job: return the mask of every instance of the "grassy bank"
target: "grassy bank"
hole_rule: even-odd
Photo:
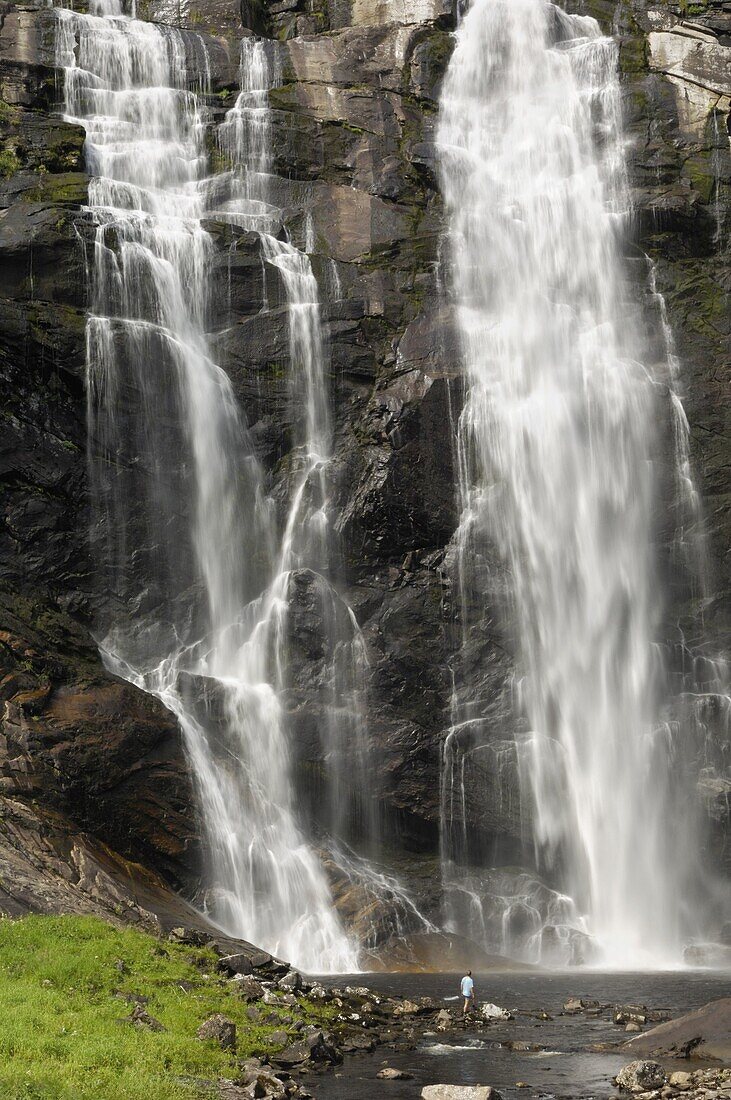
[[[247,1015],[247,1006],[216,973],[212,951],[165,942],[132,930],[118,930],[94,918],[32,916],[18,921],[0,920],[0,1095],[6,1100],[188,1100],[202,1093],[198,1082],[235,1076],[235,1059],[282,1048],[269,1040],[274,1030],[287,1030],[286,1024],[253,1022]],[[220,1011],[237,1024],[238,1048],[236,1056],[222,1051],[215,1042],[196,1039],[196,1030],[207,1017]],[[158,1032],[134,1026],[128,1019],[135,995],[147,998],[145,1010],[166,1028]],[[303,1002],[294,1012],[300,1018],[323,1019],[328,1009]],[[293,1008],[271,1008],[272,1016],[291,1018]]]

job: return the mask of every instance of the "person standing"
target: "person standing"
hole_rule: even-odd
[[[475,1004],[474,983],[471,970],[469,970],[466,975],[462,978],[460,987],[463,1000],[463,1019],[466,1018],[470,1004],[474,1012]]]

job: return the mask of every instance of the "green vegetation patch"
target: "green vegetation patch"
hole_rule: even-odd
[[[14,150],[8,147],[0,150],[0,177],[8,178],[16,173],[20,167],[20,162]]]
[[[272,1031],[284,1029],[281,1022],[262,1024],[247,1017],[246,1004],[216,972],[214,952],[161,941],[132,929],[118,930],[95,918],[31,916],[18,921],[0,920],[0,1094],[6,1100],[184,1100],[203,1094],[206,1082],[236,1075],[236,1058],[282,1049],[268,1041]],[[223,1013],[237,1024],[237,1053],[223,1052],[215,1042],[196,1039],[198,1026],[213,1013]],[[129,1019],[136,997],[145,997],[144,1010],[164,1027],[164,1032],[136,1026]],[[295,1011],[302,1019],[325,1015],[327,1011],[302,1002]]]

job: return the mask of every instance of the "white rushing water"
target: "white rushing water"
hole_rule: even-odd
[[[516,652],[516,678],[508,705],[517,717],[516,761],[539,864],[553,872],[570,896],[555,895],[564,923],[592,933],[605,963],[630,966],[679,959],[683,884],[693,855],[691,837],[675,848],[672,740],[657,719],[659,671],[652,644],[660,610],[651,545],[654,492],[653,453],[658,414],[654,379],[643,361],[644,341],[624,276],[617,240],[629,210],[615,45],[589,17],[570,16],[545,0],[476,0],[462,21],[442,93],[438,139],[449,224],[454,293],[465,362],[466,399],[458,430],[463,513],[458,534],[458,561],[463,607],[489,574],[494,590],[476,595],[495,607],[505,587]],[[498,735],[490,722],[476,720],[480,734],[459,742],[475,718],[459,704],[445,762],[445,834],[449,828],[460,742],[471,767],[478,744]],[[511,886],[506,904],[517,898],[538,926],[527,929],[534,941],[547,914]],[[460,885],[455,853],[446,842],[447,873]],[[473,625],[464,611],[465,644]]]
[[[109,599],[108,630],[100,645],[108,667],[161,699],[180,721],[198,795],[207,847],[209,882],[205,906],[219,925],[309,969],[351,971],[358,956],[333,907],[322,864],[299,818],[283,695],[287,680],[288,603],[293,569],[323,570],[327,567],[329,528],[326,481],[330,428],[316,283],[307,257],[273,236],[279,213],[267,202],[269,61],[262,45],[249,39],[242,50],[242,93],[224,125],[222,143],[235,163],[223,186],[206,179],[205,120],[199,92],[205,92],[207,60],[201,39],[123,16],[114,1],[90,16],[57,9],[57,54],[65,73],[65,114],[85,126],[94,240],[90,253],[91,306],[87,329],[90,460],[94,514],[92,530]],[[292,400],[298,410],[296,448],[283,519],[280,523],[228,379],[211,357],[207,338],[215,245],[202,223],[216,201],[215,217],[261,231],[266,259],[279,270],[290,312]],[[349,619],[349,635],[333,639],[337,667],[351,670],[342,691],[334,671],[329,680],[327,705],[342,717],[344,692],[355,711],[352,663],[358,659],[359,637]],[[334,599],[323,580],[323,602]],[[340,735],[347,738],[350,726],[341,720]]]

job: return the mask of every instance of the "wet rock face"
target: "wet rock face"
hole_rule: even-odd
[[[195,0],[184,19],[191,64],[205,41],[211,66],[210,141],[237,92],[238,39],[243,27],[275,38],[282,84],[272,91],[275,196],[295,243],[314,238],[313,264],[321,292],[335,424],[335,456],[331,471],[341,571],[339,592],[356,614],[368,652],[367,695],[381,814],[403,849],[428,854],[437,850],[442,738],[449,725],[450,661],[459,637],[451,540],[458,520],[452,440],[462,398],[458,345],[449,303],[441,290],[443,221],[434,140],[440,83],[450,55],[456,5],[447,0]],[[165,710],[102,672],[91,635],[99,604],[87,545],[84,311],[87,305],[84,248],[89,241],[81,129],[58,118],[51,11],[5,4],[0,15],[0,136],[0,368],[2,382],[0,574],[3,580],[0,644],[6,717],[0,759],[3,789],[55,806],[118,848],[155,866],[177,885],[192,885],[198,863],[195,816],[178,733]],[[728,247],[731,230],[729,23],[727,3],[679,4],[582,0],[581,7],[618,32],[636,219],[628,259],[644,271],[642,253],[652,256],[675,335],[694,462],[708,525],[708,590],[703,643],[691,569],[668,564],[667,638],[712,654],[727,640],[729,511],[725,506],[729,443],[723,432],[729,329]],[[275,271],[262,261],[257,236],[211,222],[216,249],[212,350],[233,381],[260,456],[280,494],[291,448],[292,409],[285,373],[289,342],[285,297]],[[514,646],[509,623],[491,615],[467,641],[466,658],[480,673],[475,702],[496,732],[494,750],[477,760],[463,804],[478,851],[516,856],[522,834],[517,773],[510,756],[509,683]],[[318,685],[322,668],[321,596],[306,576],[296,586],[292,621],[293,687],[289,705],[307,766],[315,752]],[[727,727],[719,714],[702,784],[718,858],[728,851]],[[178,26],[180,6],[148,0],[140,15]],[[493,561],[475,564],[497,595],[503,583]]]

